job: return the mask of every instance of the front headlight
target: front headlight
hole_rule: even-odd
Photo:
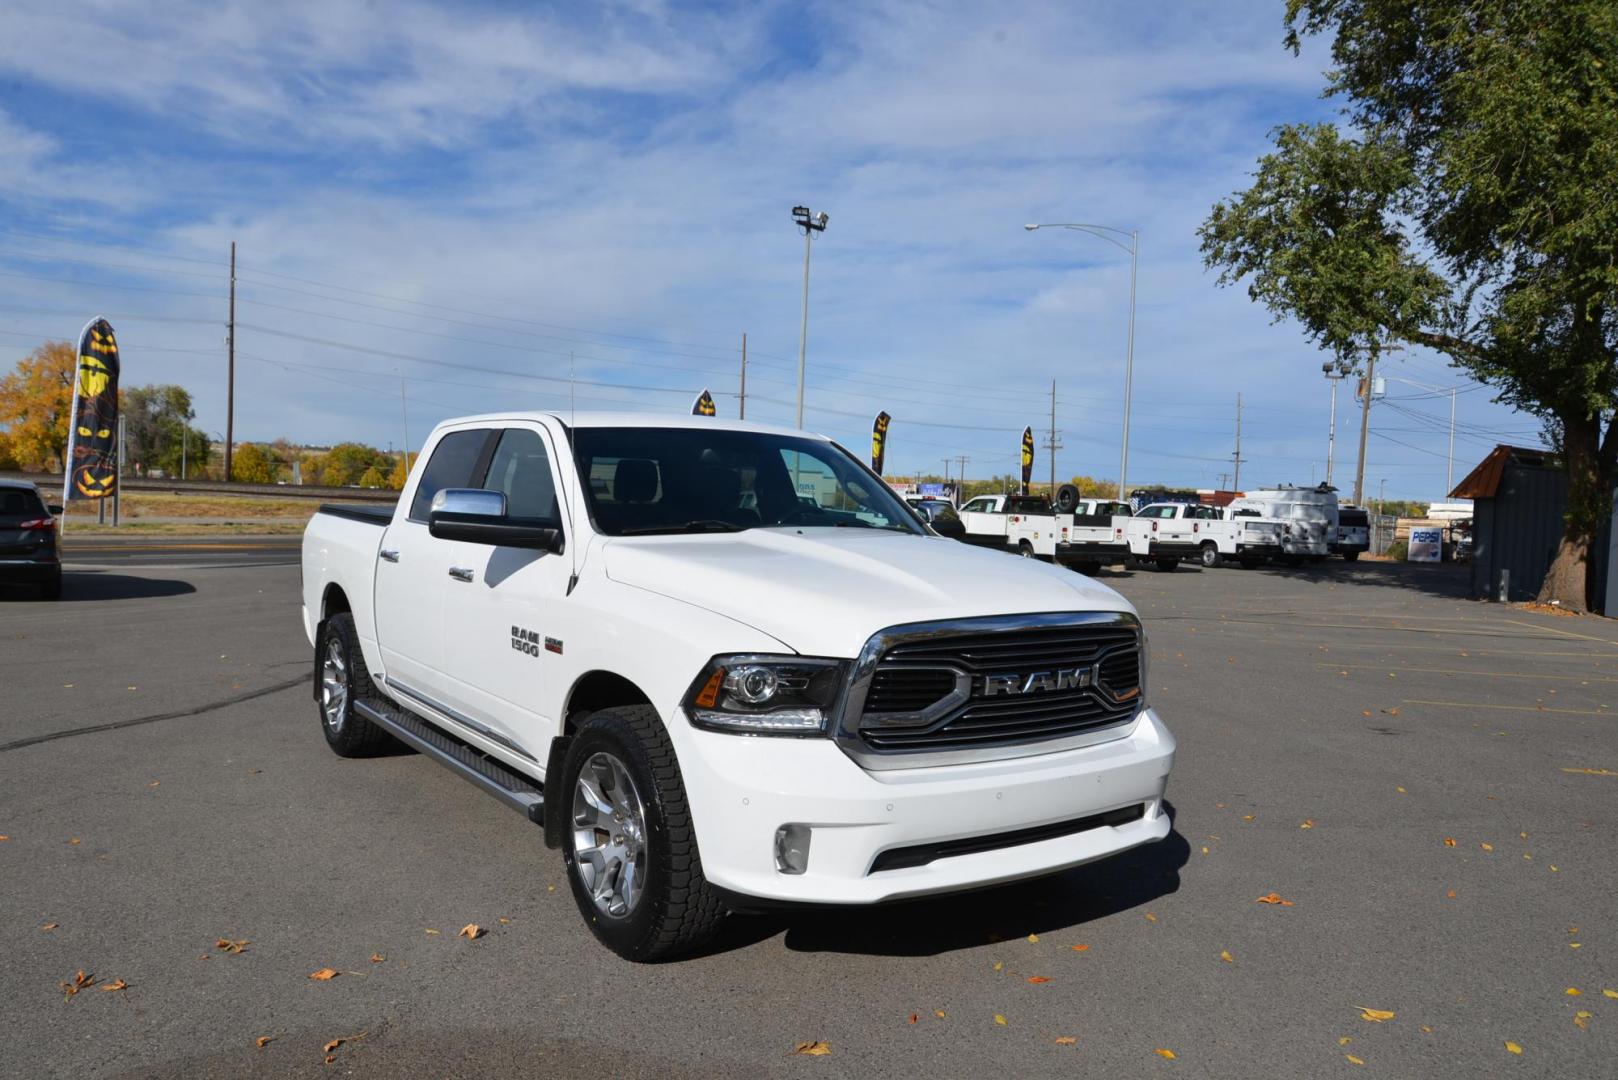
[[[732,733],[790,735],[824,735],[831,709],[842,689],[848,662],[828,659],[758,655],[716,656],[692,684],[683,705],[693,724],[701,728]]]

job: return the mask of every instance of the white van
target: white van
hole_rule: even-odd
[[[1229,504],[1229,511],[1256,510],[1263,517],[1281,520],[1286,526],[1282,539],[1282,559],[1295,565],[1306,558],[1321,560],[1329,554],[1336,539],[1339,522],[1339,507],[1335,488],[1323,483],[1314,488],[1286,485],[1271,489],[1249,490]]]

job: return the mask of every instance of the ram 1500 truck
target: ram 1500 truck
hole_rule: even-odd
[[[1167,836],[1171,826],[1162,801],[1176,743],[1148,702],[1145,634],[1134,609],[1111,589],[1062,570],[938,538],[863,463],[827,438],[713,418],[508,413],[444,422],[431,434],[393,509],[327,505],[308,524],[302,547],[303,610],[321,731],[336,754],[360,757],[401,741],[529,816],[561,855],[578,908],[598,939],[624,957],[645,961],[695,948],[730,910],[786,904],[870,904],[1046,875]]]

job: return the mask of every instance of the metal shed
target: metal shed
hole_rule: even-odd
[[[1476,598],[1498,598],[1501,571],[1509,573],[1509,601],[1532,600],[1536,597],[1562,538],[1567,501],[1567,478],[1550,451],[1499,445],[1449,493],[1452,498],[1472,498],[1474,507],[1471,591]],[[1616,606],[1607,594],[1613,530],[1609,524],[1597,539],[1588,571],[1593,580],[1593,595],[1606,611]]]

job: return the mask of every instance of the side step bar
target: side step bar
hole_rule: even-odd
[[[388,701],[374,698],[355,698],[353,706],[356,711],[403,742],[464,778],[509,806],[522,812],[534,823],[544,825],[544,796],[542,788],[531,779],[516,772],[468,744]]]

